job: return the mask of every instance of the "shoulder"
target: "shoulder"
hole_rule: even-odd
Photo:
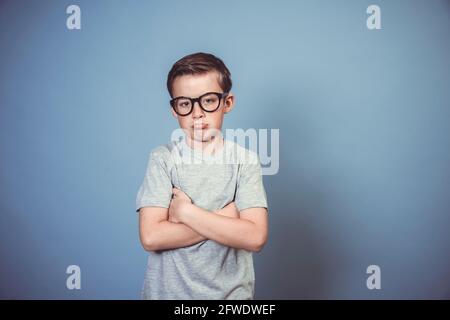
[[[166,165],[170,163],[171,157],[171,153],[170,149],[168,145],[160,145],[150,150],[149,156],[149,160],[154,162],[158,162],[162,164]]]

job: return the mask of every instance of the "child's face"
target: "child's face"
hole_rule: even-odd
[[[172,109],[173,116],[178,120],[180,126],[191,139],[203,142],[209,141],[215,130],[221,131],[223,122],[224,114],[230,112],[233,107],[234,101],[234,97],[231,93],[226,97],[221,99],[219,108],[213,112],[206,112],[200,108],[198,101],[194,104],[192,112],[185,116],[180,116]],[[175,78],[173,85],[173,98],[182,96],[192,98],[196,98],[208,92],[224,93],[218,82],[218,75],[216,71],[212,71],[207,73],[198,75],[185,75]]]

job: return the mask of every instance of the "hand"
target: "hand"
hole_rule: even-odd
[[[173,192],[172,199],[169,206],[169,217],[168,221],[176,223],[181,223],[184,216],[192,207],[192,201],[186,193],[179,189],[173,187],[172,192]]]
[[[223,208],[219,210],[215,211],[218,214],[233,218],[240,218],[240,214],[236,206],[234,201],[228,204]]]

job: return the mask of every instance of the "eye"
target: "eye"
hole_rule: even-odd
[[[189,107],[190,103],[187,101],[180,101],[178,104],[179,107]]]

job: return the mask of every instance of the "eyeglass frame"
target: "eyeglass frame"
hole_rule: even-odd
[[[221,103],[220,102],[222,99],[227,97],[229,93],[230,92],[225,92],[221,93],[217,92],[207,92],[196,98],[192,98],[183,96],[176,97],[170,100],[170,104],[173,109],[178,115],[183,116],[187,116],[193,112],[194,108],[195,102],[198,102],[198,104],[203,111],[211,113],[217,111],[219,108]],[[218,96],[219,100],[218,106],[213,110],[205,110],[201,104],[201,98],[210,94],[214,94]],[[191,109],[188,113],[184,114],[179,114],[176,109],[175,106],[175,101],[182,98],[190,100],[191,104]]]

